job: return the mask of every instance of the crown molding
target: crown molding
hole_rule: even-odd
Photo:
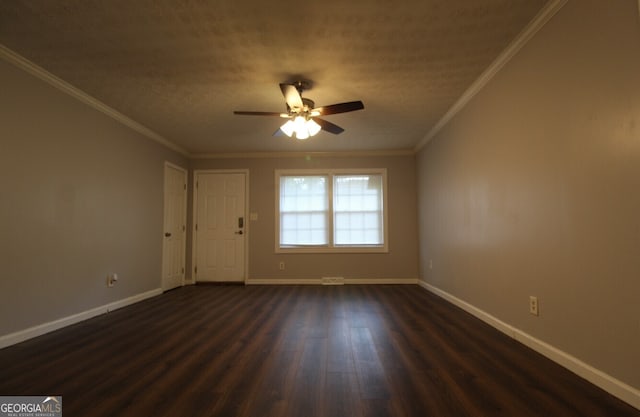
[[[522,31],[475,81],[433,127],[426,135],[416,146],[414,150],[417,152],[421,149],[440,132],[443,127],[447,125],[452,118],[465,107],[472,98],[485,87],[488,82],[497,74],[544,25],[565,5],[568,0],[551,0]]]
[[[238,152],[204,153],[193,153],[161,136],[157,133],[105,104],[81,90],[49,72],[3,45],[0,43],[0,58],[10,63],[98,111],[152,140],[191,159],[226,159],[259,158],[309,158],[364,157],[410,156],[415,154],[414,149],[392,150],[370,150],[360,151],[292,152],[281,151],[275,152]]]
[[[56,76],[1,44],[0,45],[0,57],[6,61],[25,71],[74,98],[152,140],[185,156],[190,156],[189,152],[180,146],[168,140],[152,130],[128,117],[98,100],[81,90]]]
[[[284,151],[278,152],[240,152],[218,153],[193,153],[189,156],[193,159],[235,159],[274,158],[306,158],[310,159],[314,158],[359,157],[382,157],[405,156],[410,156],[415,155],[415,151],[410,148],[405,150],[379,150],[347,151],[305,152],[288,152]]]
[[[227,159],[250,158],[317,158],[340,157],[372,157],[407,156],[414,155],[439,133],[442,128],[475,96],[560,9],[565,5],[568,0],[551,0],[498,57],[473,83],[413,149],[407,150],[380,150],[358,151],[314,152],[247,152],[193,153],[165,138],[152,130],[128,117],[54,75],[39,66],[0,44],[0,57],[69,95],[110,117],[146,137],[166,147],[192,159]]]

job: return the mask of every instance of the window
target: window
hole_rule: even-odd
[[[276,170],[276,252],[386,252],[388,247],[386,239],[386,169],[371,169],[367,170],[298,171]]]
[[[322,176],[282,176],[280,180],[280,246],[326,245],[328,241],[328,185],[327,178]]]

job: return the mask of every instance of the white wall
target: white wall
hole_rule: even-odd
[[[0,298],[0,337],[160,288],[161,278],[163,202],[163,168],[165,159],[186,167],[188,162],[182,157],[10,64],[0,60],[0,207]],[[120,280],[114,288],[106,288],[106,275],[113,272],[118,273]]]
[[[437,136],[418,154],[418,176],[421,276],[424,281],[558,349],[637,390],[640,386],[640,22],[637,0],[582,0],[569,2]],[[528,295],[539,296],[540,317],[528,313]]]

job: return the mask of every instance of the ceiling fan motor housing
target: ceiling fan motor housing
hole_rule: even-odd
[[[300,112],[301,113],[309,113],[314,109],[315,103],[310,99],[306,98],[302,98],[303,107]]]

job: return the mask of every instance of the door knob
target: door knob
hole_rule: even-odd
[[[171,233],[169,232],[165,232],[164,236],[166,237],[170,237],[171,235]]]
[[[243,233],[243,231],[241,230],[236,232],[235,233],[235,234],[242,235]]]

